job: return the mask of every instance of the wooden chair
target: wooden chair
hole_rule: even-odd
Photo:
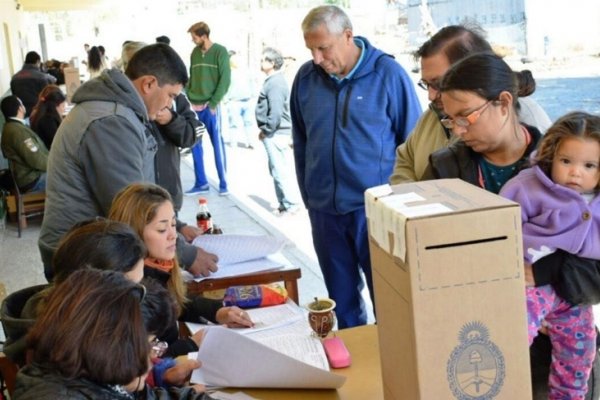
[[[27,228],[27,218],[43,215],[45,207],[45,192],[21,193],[15,179],[13,161],[9,161],[9,168],[12,182],[11,194],[13,198],[12,200],[9,196],[8,203],[9,213],[12,205],[16,211],[16,216],[18,228],[18,237],[20,238],[22,234],[22,229]]]

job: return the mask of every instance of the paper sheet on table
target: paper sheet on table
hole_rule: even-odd
[[[307,317],[303,310],[295,304],[292,300],[288,299],[286,303],[279,305],[249,309],[245,310],[255,325],[251,328],[234,328],[236,333],[250,335],[259,331],[270,329],[278,328],[283,326],[292,324],[300,320],[305,320]],[[198,323],[184,322],[192,334],[207,327],[207,325]]]
[[[327,371],[329,370],[329,364],[320,340],[313,336],[306,319],[297,320],[290,324],[282,326],[272,330],[261,330],[249,332],[246,336],[270,348],[306,364]]]
[[[251,328],[240,328],[236,329],[236,332],[243,334],[252,334],[263,330],[274,329],[291,324],[299,320],[304,320],[307,318],[303,310],[292,301],[288,299],[286,303],[279,305],[249,309],[245,310],[255,325]]]
[[[208,252],[218,255],[219,259],[218,266],[232,264],[262,258],[278,252],[283,249],[287,239],[264,235],[248,235],[226,234],[218,235],[201,235],[195,238],[192,244],[201,248]]]
[[[184,281],[194,280],[198,282],[207,279],[215,279],[234,276],[244,275],[258,272],[281,269],[291,264],[281,253],[275,253],[262,258],[231,264],[224,264],[219,263],[219,269],[207,277],[195,277],[187,271],[182,271],[182,274]]]
[[[203,366],[192,373],[191,383],[202,383],[209,386],[230,387],[286,388],[338,388],[342,386],[346,378],[305,363],[264,345],[244,335],[239,334],[230,329],[217,326],[208,328],[197,356]],[[309,353],[317,351],[316,346],[320,346],[323,352],[320,342],[309,335],[291,335],[282,335],[279,339],[285,348],[294,350],[298,353]]]

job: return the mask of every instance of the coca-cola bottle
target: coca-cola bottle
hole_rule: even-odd
[[[197,215],[196,214],[197,226],[205,233],[211,233],[213,226],[211,216],[207,203],[207,199],[200,197],[199,200],[199,209]]]

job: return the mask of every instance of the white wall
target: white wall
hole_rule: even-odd
[[[22,30],[24,15],[23,11],[17,11],[14,0],[0,0],[0,97],[10,88],[10,82],[11,76],[21,68],[26,51],[22,53],[22,48],[27,46],[30,40],[27,33]],[[8,31],[8,36],[5,32]]]

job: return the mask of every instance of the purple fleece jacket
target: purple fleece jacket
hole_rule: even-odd
[[[559,249],[581,257],[600,259],[600,196],[597,195],[588,203],[584,197],[572,189],[554,183],[537,165],[524,170],[505,184],[501,191],[500,195],[520,203],[523,225],[524,257],[529,262],[535,262],[540,258]]]

